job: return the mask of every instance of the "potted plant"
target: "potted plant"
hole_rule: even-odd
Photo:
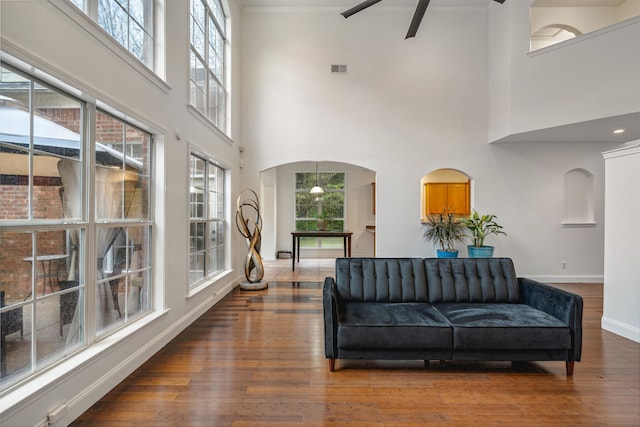
[[[506,236],[506,234],[502,229],[503,227],[496,222],[497,217],[494,214],[480,215],[474,209],[469,217],[460,218],[460,222],[470,231],[470,235],[464,235],[470,240],[472,244],[467,246],[469,258],[485,258],[493,256],[494,247],[486,245],[484,243],[485,238],[492,234],[496,235],[501,234]]]
[[[432,214],[428,216],[423,235],[426,241],[431,242],[437,247],[437,256],[440,258],[457,258],[458,252],[454,247],[456,242],[462,241],[464,237],[464,224],[457,218],[455,214],[447,212],[436,214]]]
[[[317,218],[317,229],[320,231],[324,231],[328,229],[329,221],[330,216],[328,212],[322,210],[318,213]]]

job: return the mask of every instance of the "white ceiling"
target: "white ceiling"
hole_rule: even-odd
[[[598,6],[613,7],[618,6],[627,0],[536,0],[532,6],[537,7],[600,7]]]
[[[244,7],[339,7],[347,9],[360,3],[364,0],[238,0]],[[442,5],[467,5],[471,6],[478,5],[488,5],[492,0],[432,0],[430,4],[435,6]],[[401,7],[415,7],[419,0],[384,0],[372,7],[388,6]],[[518,2],[523,0],[514,0]]]
[[[640,113],[633,113],[623,115],[610,117],[555,127],[517,134],[513,134],[495,142],[561,142],[600,143],[624,143],[632,141],[640,140]],[[617,134],[612,132],[618,129],[624,129],[625,132]]]
[[[340,7],[349,8],[358,4],[364,0],[239,0],[242,6],[249,7]],[[618,6],[627,0],[536,0],[533,6],[546,7],[575,7],[598,6]],[[477,6],[488,5],[493,0],[432,0],[431,4],[435,6],[451,5],[462,6]],[[417,5],[418,0],[385,0],[375,5],[375,7],[386,6],[404,6],[408,7]],[[522,0],[506,0],[509,1],[524,1]]]

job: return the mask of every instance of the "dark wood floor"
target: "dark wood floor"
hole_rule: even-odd
[[[459,363],[423,369],[422,362],[384,362],[338,361],[336,372],[330,374],[324,352],[320,283],[271,282],[268,290],[253,292],[235,290],[78,419],[73,426],[388,426],[460,425],[505,426],[533,425],[538,426],[640,426],[640,344],[601,330],[602,285],[574,284],[560,286],[582,295],[585,303],[582,361],[576,364],[574,377],[566,377],[564,362],[528,363],[512,367],[510,363]]]

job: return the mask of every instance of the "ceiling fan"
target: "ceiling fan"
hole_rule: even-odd
[[[415,36],[428,6],[430,1],[431,0],[419,0],[413,18],[411,22],[405,39],[407,39]],[[347,18],[379,2],[383,0],[365,0],[352,8],[340,14],[346,18]],[[505,0],[492,0],[502,4],[503,4]]]

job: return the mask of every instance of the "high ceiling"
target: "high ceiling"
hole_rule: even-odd
[[[583,7],[604,6],[613,7],[618,6],[627,0],[536,0],[533,5],[535,7]]]
[[[348,8],[357,4],[362,0],[239,0],[242,5],[248,7],[339,7]],[[627,0],[536,0],[533,6],[548,7],[575,7],[598,6],[618,6]],[[480,6],[489,4],[492,0],[432,0],[431,4],[435,6],[442,5],[459,5]],[[377,8],[385,5],[397,7],[400,6],[413,7],[417,4],[418,0],[387,0],[380,3]]]
[[[242,5],[248,7],[330,7],[350,8],[363,0],[239,0]],[[492,0],[432,0],[432,5],[488,5]],[[377,7],[392,6],[396,7],[400,6],[405,7],[415,7],[419,0],[386,0],[375,6]]]

